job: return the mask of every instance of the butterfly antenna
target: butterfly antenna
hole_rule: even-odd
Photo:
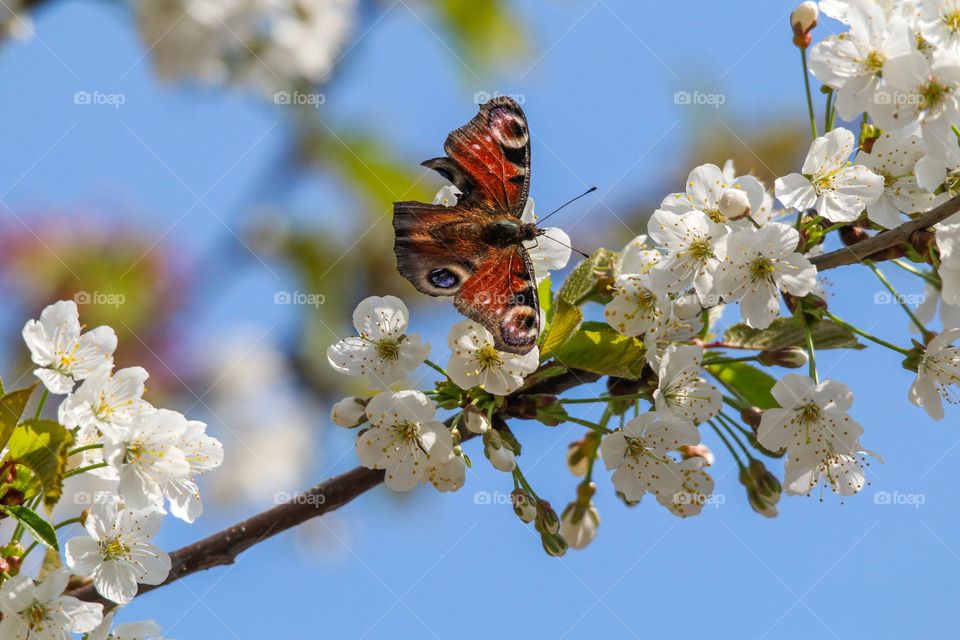
[[[566,202],[539,220],[537,224],[541,224],[547,219],[567,206],[579,199],[597,190],[597,186],[592,186],[587,190],[583,193],[577,196]]]
[[[579,254],[585,258],[590,258],[589,254],[586,253],[569,245],[558,240],[549,235],[543,234],[542,238],[543,237],[547,238],[554,242],[570,249],[574,252]]]

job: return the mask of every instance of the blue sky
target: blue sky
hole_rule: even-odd
[[[509,477],[489,469],[479,452],[466,488],[455,494],[437,494],[428,488],[400,498],[378,488],[333,516],[310,524],[315,545],[301,545],[302,536],[283,534],[243,554],[236,565],[199,574],[138,599],[121,614],[122,621],[156,617],[170,637],[184,640],[213,638],[598,637],[882,638],[955,636],[951,604],[960,595],[955,458],[960,440],[956,409],[936,424],[905,400],[911,376],[890,352],[872,348],[860,352],[820,354],[821,376],[842,380],[857,393],[852,415],[865,427],[864,444],[885,458],[869,468],[870,486],[853,499],[783,498],[778,519],[766,520],[749,510],[731,460],[708,432],[704,438],[718,454],[713,472],[724,503],[681,521],[651,501],[629,509],[614,498],[608,479],[599,475],[600,536],[587,550],[554,560],[541,552],[538,538],[497,501],[513,488]],[[331,119],[381,132],[396,154],[414,164],[437,153],[447,132],[473,116],[477,91],[521,94],[533,133],[533,193],[542,207],[564,201],[586,185],[598,184],[600,198],[556,217],[579,245],[590,248],[597,228],[623,224],[614,212],[640,194],[665,195],[683,185],[668,183],[694,134],[693,109],[673,103],[676,91],[721,92],[718,120],[745,136],[754,122],[803,122],[803,96],[797,51],[790,44],[787,17],[793,5],[779,0],[670,3],[578,0],[516,3],[516,14],[532,37],[531,53],[489,74],[473,74],[451,55],[423,6],[407,0],[394,5],[345,60],[347,68],[323,107]],[[219,250],[292,132],[280,108],[239,92],[162,85],[154,77],[131,19],[119,4],[83,1],[51,3],[37,18],[38,39],[9,46],[0,54],[0,117],[6,124],[0,173],[2,199],[32,228],[42,222],[37,211],[81,206],[147,230],[192,257]],[[186,341],[199,341],[231,322],[276,323],[278,343],[296,322],[267,300],[274,289],[297,286],[285,272],[252,261],[228,280],[205,284],[224,294],[199,310]],[[829,272],[836,314],[897,343],[906,343],[906,319],[897,308],[873,304],[880,285],[864,267]],[[563,453],[580,429],[517,425],[525,447],[521,462],[533,484],[559,507],[572,498],[576,482],[563,465]],[[291,199],[297,219],[350,233],[335,213],[348,196],[335,184],[319,181],[300,186]],[[316,480],[354,465],[350,434],[330,431],[320,413]],[[252,508],[213,512],[191,527],[169,521],[160,536],[164,547],[176,548],[252,512]],[[75,91],[121,92],[127,100],[120,108],[76,106]],[[445,310],[420,327],[437,346],[454,314]],[[876,504],[878,491],[914,504]],[[918,284],[890,272],[904,292],[916,292]]]

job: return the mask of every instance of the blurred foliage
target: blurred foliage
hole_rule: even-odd
[[[468,64],[482,72],[492,62],[503,62],[513,60],[527,52],[525,33],[517,20],[517,16],[509,10],[503,0],[435,0],[423,3],[431,6],[438,15],[456,50],[467,59]]]

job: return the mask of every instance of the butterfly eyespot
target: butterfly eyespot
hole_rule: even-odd
[[[444,268],[436,269],[429,272],[428,277],[432,285],[441,289],[449,289],[455,287],[459,282],[459,277],[451,271]]]

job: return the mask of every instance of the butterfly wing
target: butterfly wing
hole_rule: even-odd
[[[450,133],[443,146],[448,156],[426,161],[422,164],[437,171],[455,185],[462,193],[458,204],[481,209],[496,216],[506,216],[519,219],[522,214],[529,194],[530,174],[530,138],[525,116],[519,104],[509,97],[501,96],[488,101],[481,106],[479,112],[470,122]]]
[[[458,311],[486,327],[493,336],[497,349],[513,353],[524,354],[530,351],[536,343],[539,335],[539,304],[531,260],[522,245],[514,245],[490,252],[486,259],[478,265],[474,275],[465,282],[457,293],[454,304]]]

